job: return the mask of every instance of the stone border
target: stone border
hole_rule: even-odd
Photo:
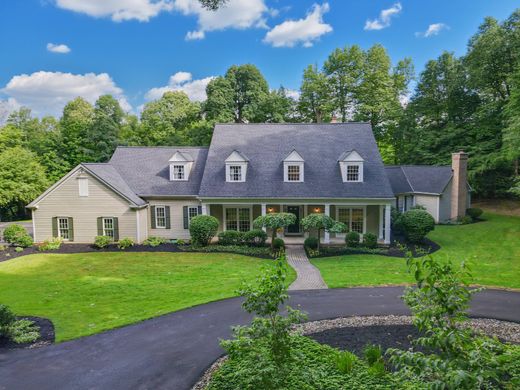
[[[322,332],[327,330],[340,328],[385,325],[412,325],[412,316],[386,315],[388,316],[355,316],[307,322],[296,326],[294,329],[304,335]],[[496,336],[508,342],[516,343],[520,343],[520,323],[499,320],[486,318],[470,318],[468,326],[489,336]],[[227,355],[218,359],[206,370],[197,383],[193,386],[191,390],[204,390],[209,383],[212,375],[222,366],[227,359]]]

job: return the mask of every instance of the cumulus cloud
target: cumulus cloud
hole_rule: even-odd
[[[9,98],[5,100],[0,100],[0,126],[4,124],[7,120],[10,113],[20,108],[21,107],[19,103],[13,98]]]
[[[132,20],[137,20],[142,22],[146,22],[160,13],[164,11],[171,11],[174,5],[172,0],[80,0],[56,0],[56,5],[60,8],[101,18],[105,17],[109,17],[114,21],[118,22]]]
[[[391,7],[387,9],[382,10],[378,18],[372,20],[368,19],[365,24],[364,30],[380,30],[389,27],[391,23],[392,18],[397,15],[401,12],[402,8],[401,4],[398,2]]]
[[[264,0],[229,0],[216,11],[210,11],[202,7],[198,0],[174,0],[174,10],[180,12],[185,15],[196,16],[198,25],[196,30],[186,33],[186,40],[204,39],[206,32],[223,30],[231,28],[237,29],[260,28],[266,28],[266,16],[272,11],[265,5]]]
[[[449,29],[449,26],[443,23],[435,23],[429,25],[426,31],[422,32],[417,32],[415,35],[419,37],[424,37],[426,38],[437,35],[443,30],[445,30]]]
[[[168,85],[161,87],[151,88],[145,95],[146,100],[155,100],[160,98],[165,92],[172,91],[184,91],[192,101],[204,101],[206,98],[206,86],[214,77],[212,76],[201,79],[192,80],[192,73],[180,71],[170,77]]]
[[[66,54],[70,52],[71,50],[68,46],[64,44],[60,44],[48,43],[46,47],[49,52],[57,53],[62,54]]]
[[[329,6],[327,2],[322,5],[314,4],[312,8],[307,14],[305,18],[294,20],[288,20],[283,22],[267,32],[263,41],[275,47],[293,47],[301,43],[305,47],[311,47],[315,41],[319,39],[323,35],[332,31],[332,26],[323,22],[323,14],[329,11]]]
[[[123,110],[128,111],[132,109],[122,91],[107,73],[96,74],[92,73],[79,74],[40,71],[29,74],[23,74],[12,77],[5,87],[0,90],[4,94],[15,101],[19,105],[27,106],[33,110],[37,116],[50,115],[60,116],[65,103],[79,96],[93,104],[100,95],[111,94],[119,101]]]

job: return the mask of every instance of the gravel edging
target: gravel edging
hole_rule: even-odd
[[[303,335],[309,335],[322,332],[333,329],[352,327],[385,326],[386,325],[412,325],[412,316],[386,315],[388,316],[360,316],[344,317],[332,319],[307,322],[296,326],[295,331]],[[520,323],[499,320],[486,318],[470,318],[467,325],[477,331],[490,336],[495,336],[505,341],[513,343],[520,344]],[[204,373],[198,382],[193,386],[191,390],[203,390],[209,384],[211,377],[224,363],[228,357],[224,356],[215,361]]]

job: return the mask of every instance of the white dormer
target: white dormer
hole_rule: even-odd
[[[193,165],[193,158],[187,153],[176,151],[173,156],[169,159],[170,167],[170,181],[187,181],[189,177],[191,169]]]
[[[343,182],[363,182],[363,175],[364,159],[354,150],[343,153],[340,157],[339,162],[340,168]]]
[[[304,160],[300,154],[294,149],[284,160],[284,182],[304,182]]]
[[[225,161],[226,169],[226,182],[246,182],[247,169],[249,160],[242,154],[238,151],[234,150],[228,157]]]

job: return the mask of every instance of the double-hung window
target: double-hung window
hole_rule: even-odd
[[[70,231],[69,218],[63,217],[59,217],[58,219],[57,217],[58,231],[58,236],[62,238],[64,240],[68,240],[70,239],[70,235],[69,233]]]
[[[188,209],[188,217],[191,222],[191,220],[192,218],[198,215],[198,206],[189,206]]]
[[[287,177],[288,181],[301,181],[300,176],[300,166],[298,165],[288,165],[287,168]]]
[[[225,224],[226,230],[234,230],[244,232],[251,230],[251,208],[239,208],[231,207],[225,209],[226,225]]]
[[[173,180],[185,180],[185,166],[183,165],[173,165]]]
[[[347,171],[346,175],[347,181],[351,182],[349,181],[355,182],[359,181],[359,166],[357,165],[347,165]]]
[[[156,228],[166,228],[166,210],[165,206],[155,206],[155,216]]]
[[[108,217],[103,217],[103,235],[109,237],[113,239],[115,235],[114,220],[114,218]]]
[[[238,182],[242,181],[242,166],[238,165],[231,165],[229,168],[229,180],[233,182]]]
[[[364,208],[346,208],[340,207],[342,208],[338,208],[338,221],[344,223],[347,227],[349,231],[354,231],[363,235],[364,231]]]

